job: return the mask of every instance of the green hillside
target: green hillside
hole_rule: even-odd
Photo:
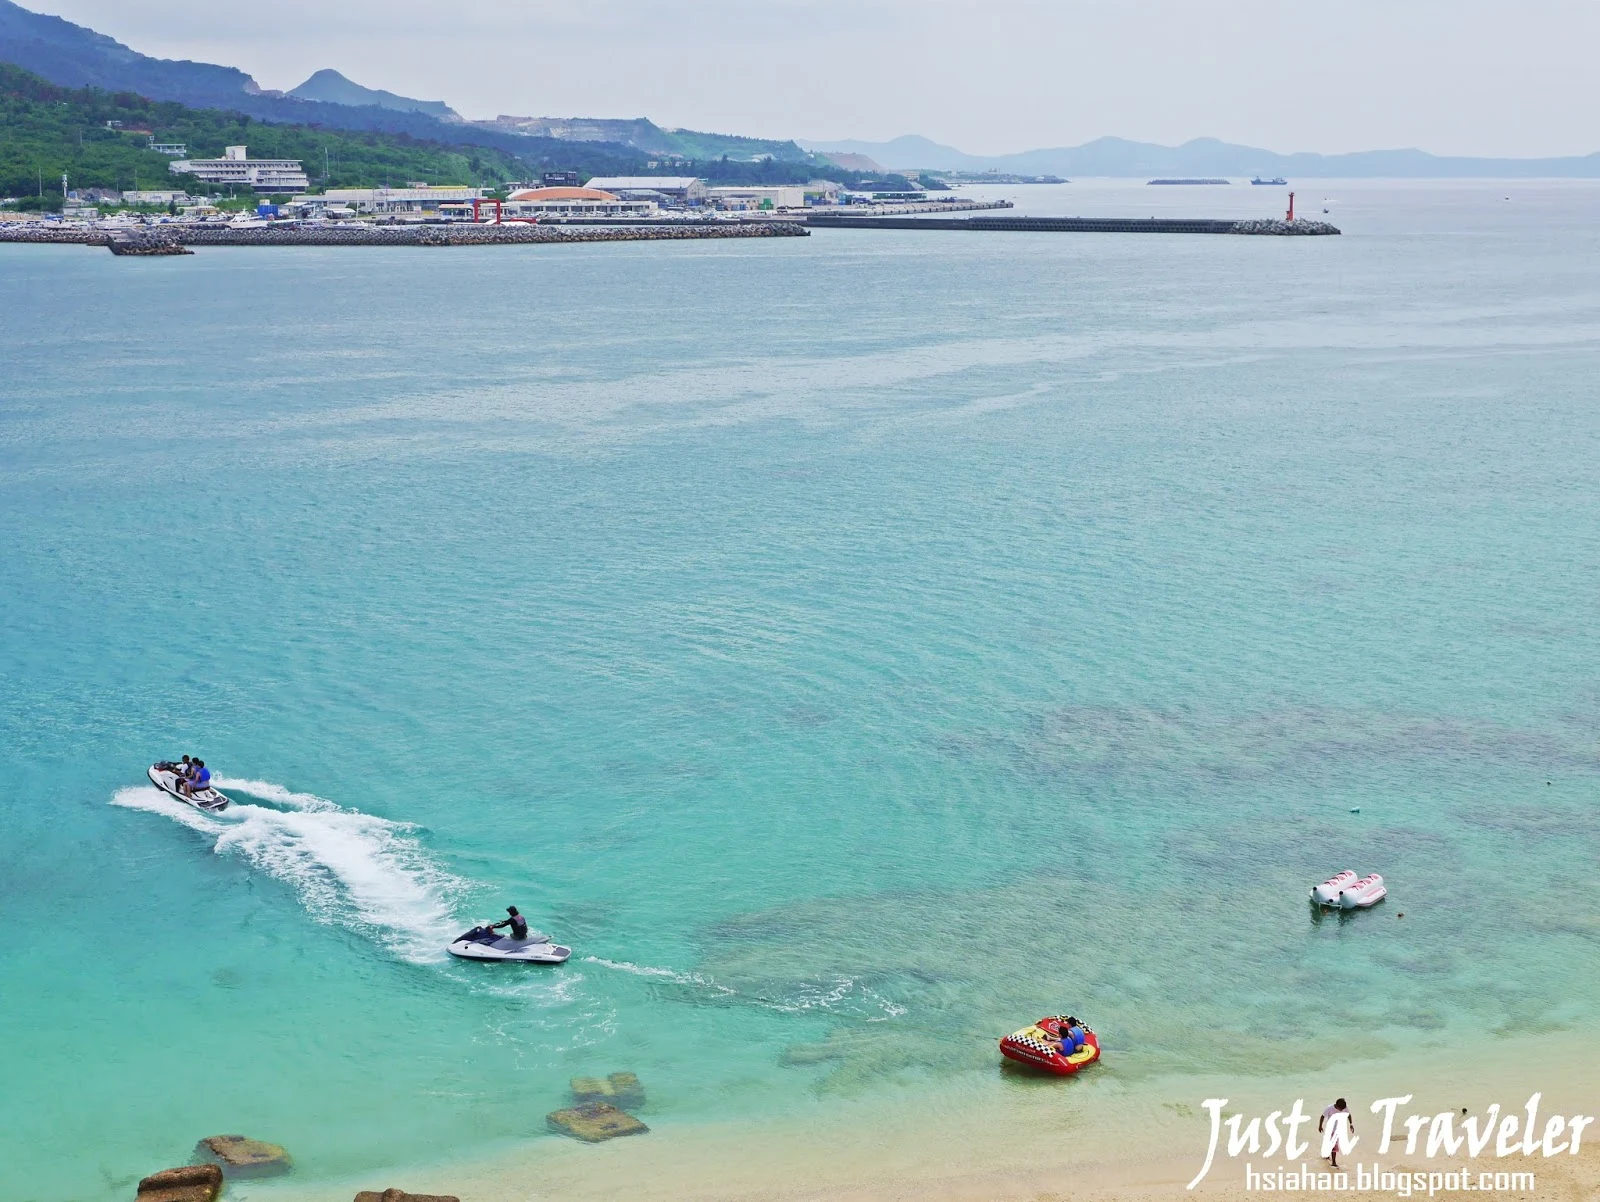
[[[60,178],[65,171],[72,189],[156,190],[179,186],[204,194],[206,186],[168,172],[170,159],[147,149],[148,140],[184,144],[192,158],[218,157],[227,145],[247,144],[252,157],[300,159],[315,191],[330,187],[402,186],[411,181],[491,187],[507,182],[528,180],[549,169],[576,170],[582,175],[700,175],[713,184],[798,184],[815,177],[821,169],[809,163],[777,160],[755,162],[712,158],[648,168],[619,145],[529,138],[526,155],[486,146],[440,144],[391,133],[348,131],[260,122],[242,114],[149,100],[134,94],[58,87],[13,65],[0,63],[0,197],[44,199],[49,206],[60,207]],[[825,175],[849,187],[868,177],[832,167]]]
[[[531,140],[528,159],[486,147],[441,145],[394,134],[353,132],[263,123],[239,114],[153,101],[132,94],[57,87],[15,66],[0,63],[0,197],[36,196],[41,189],[59,201],[61,174],[66,171],[72,188],[159,189],[185,183],[168,171],[169,158],[146,149],[147,134],[108,130],[107,121],[120,121],[126,130],[147,130],[160,142],[183,142],[192,157],[219,157],[226,145],[247,144],[253,157],[300,158],[316,188],[403,185],[411,180],[442,184],[492,185],[527,178],[549,164],[547,139]],[[631,172],[641,165],[580,143],[561,146],[559,167],[593,173]]]

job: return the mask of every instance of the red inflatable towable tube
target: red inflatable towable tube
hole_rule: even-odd
[[[1058,1047],[1064,1015],[1041,1018],[1036,1024],[1002,1038],[999,1042],[1000,1052],[1007,1058],[1059,1075],[1070,1075],[1100,1058],[1100,1048],[1097,1036],[1086,1024],[1079,1024],[1085,1034],[1083,1045],[1069,1055],[1063,1056]]]

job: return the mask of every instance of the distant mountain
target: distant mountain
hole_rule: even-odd
[[[896,167],[942,170],[987,170],[994,165],[994,160],[968,154],[917,135],[905,135],[886,142],[851,140],[820,142],[797,139],[798,144],[807,149],[836,159],[842,155]]]
[[[289,91],[287,95],[301,100],[325,102],[355,107],[374,106],[395,111],[423,113],[443,121],[459,122],[464,119],[443,101],[416,100],[387,91],[367,88],[357,84],[333,69],[319,70],[303,83]],[[615,139],[592,139],[598,141]]]
[[[392,133],[444,144],[486,146],[538,164],[551,158],[550,149],[561,145],[543,137],[531,143],[520,136],[455,121],[442,120],[428,112],[397,109],[374,103],[354,105],[298,97],[261,89],[250,75],[233,68],[184,60],[162,60],[141,54],[107,36],[58,18],[34,13],[6,0],[0,0],[0,62],[14,64],[58,86],[132,92],[151,100],[176,102],[191,107],[241,113],[260,121],[335,129]],[[604,156],[615,164],[638,165],[639,153],[629,145],[591,145],[561,156],[567,158]],[[363,97],[376,94],[360,87]]]
[[[845,141],[823,142],[800,140],[799,144],[814,152],[866,155],[892,169],[983,171],[1033,175],[1140,177],[1145,176],[1252,176],[1445,178],[1450,177],[1528,178],[1533,177],[1600,178],[1600,153],[1583,156],[1535,159],[1509,159],[1436,156],[1414,148],[1329,155],[1310,153],[1283,154],[1202,137],[1175,147],[1104,137],[1077,147],[1035,150],[1000,156],[970,155],[922,137],[906,136],[887,142]]]
[[[0,60],[10,62],[62,86],[134,91],[156,99],[183,99],[177,93],[208,100],[260,92],[252,77],[237,69],[182,60],[161,60],[142,55],[111,38],[53,16],[34,13],[6,0],[0,0]]]
[[[726,157],[731,160],[752,161],[764,158],[782,162],[813,162],[814,158],[793,141],[752,138],[679,129],[665,129],[644,117],[628,119],[531,117],[501,115],[492,122],[474,123],[486,128],[565,140],[610,142],[630,146],[649,155],[704,161]]]
[[[832,151],[823,156],[830,162],[837,166],[845,169],[877,174],[883,173],[884,169],[877,161],[864,154]]]

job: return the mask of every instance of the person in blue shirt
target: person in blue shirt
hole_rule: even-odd
[[[1059,1051],[1062,1056],[1070,1056],[1084,1045],[1086,1038],[1081,1023],[1074,1016],[1063,1016],[1060,1023]]]
[[[190,763],[190,770],[186,778],[181,776],[177,786],[180,792],[187,796],[192,796],[198,791],[203,791],[210,786],[211,774],[203,760],[195,759]]]

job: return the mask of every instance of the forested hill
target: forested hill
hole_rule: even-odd
[[[246,144],[252,157],[300,158],[316,187],[399,186],[411,181],[445,184],[486,185],[531,178],[548,169],[576,170],[588,174],[622,174],[640,171],[642,165],[628,148],[517,137],[519,155],[491,147],[440,144],[399,134],[334,130],[259,122],[239,113],[153,101],[133,94],[58,87],[12,65],[0,63],[0,197],[35,195],[41,187],[59,197],[59,179],[66,172],[72,187],[165,188],[179,181],[168,171],[169,158],[146,149],[149,140],[184,143],[192,157],[218,157],[227,144]],[[121,132],[106,128],[109,120],[123,123]]]
[[[698,175],[715,184],[798,184],[813,178],[817,169],[805,163],[743,162],[720,159],[647,169],[632,147],[502,134],[512,151],[499,146],[447,145],[402,134],[340,130],[262,122],[240,113],[150,100],[130,93],[58,87],[15,66],[0,62],[0,197],[60,196],[59,181],[64,171],[73,189],[99,187],[123,190],[164,188],[185,183],[167,170],[171,159],[146,149],[149,141],[184,143],[191,157],[219,157],[226,145],[246,144],[252,157],[301,159],[316,191],[326,187],[402,186],[411,181],[479,186],[536,179],[545,170],[572,170],[584,175]],[[833,168],[827,176],[850,187],[866,176]],[[121,130],[107,129],[107,121],[121,122]]]

